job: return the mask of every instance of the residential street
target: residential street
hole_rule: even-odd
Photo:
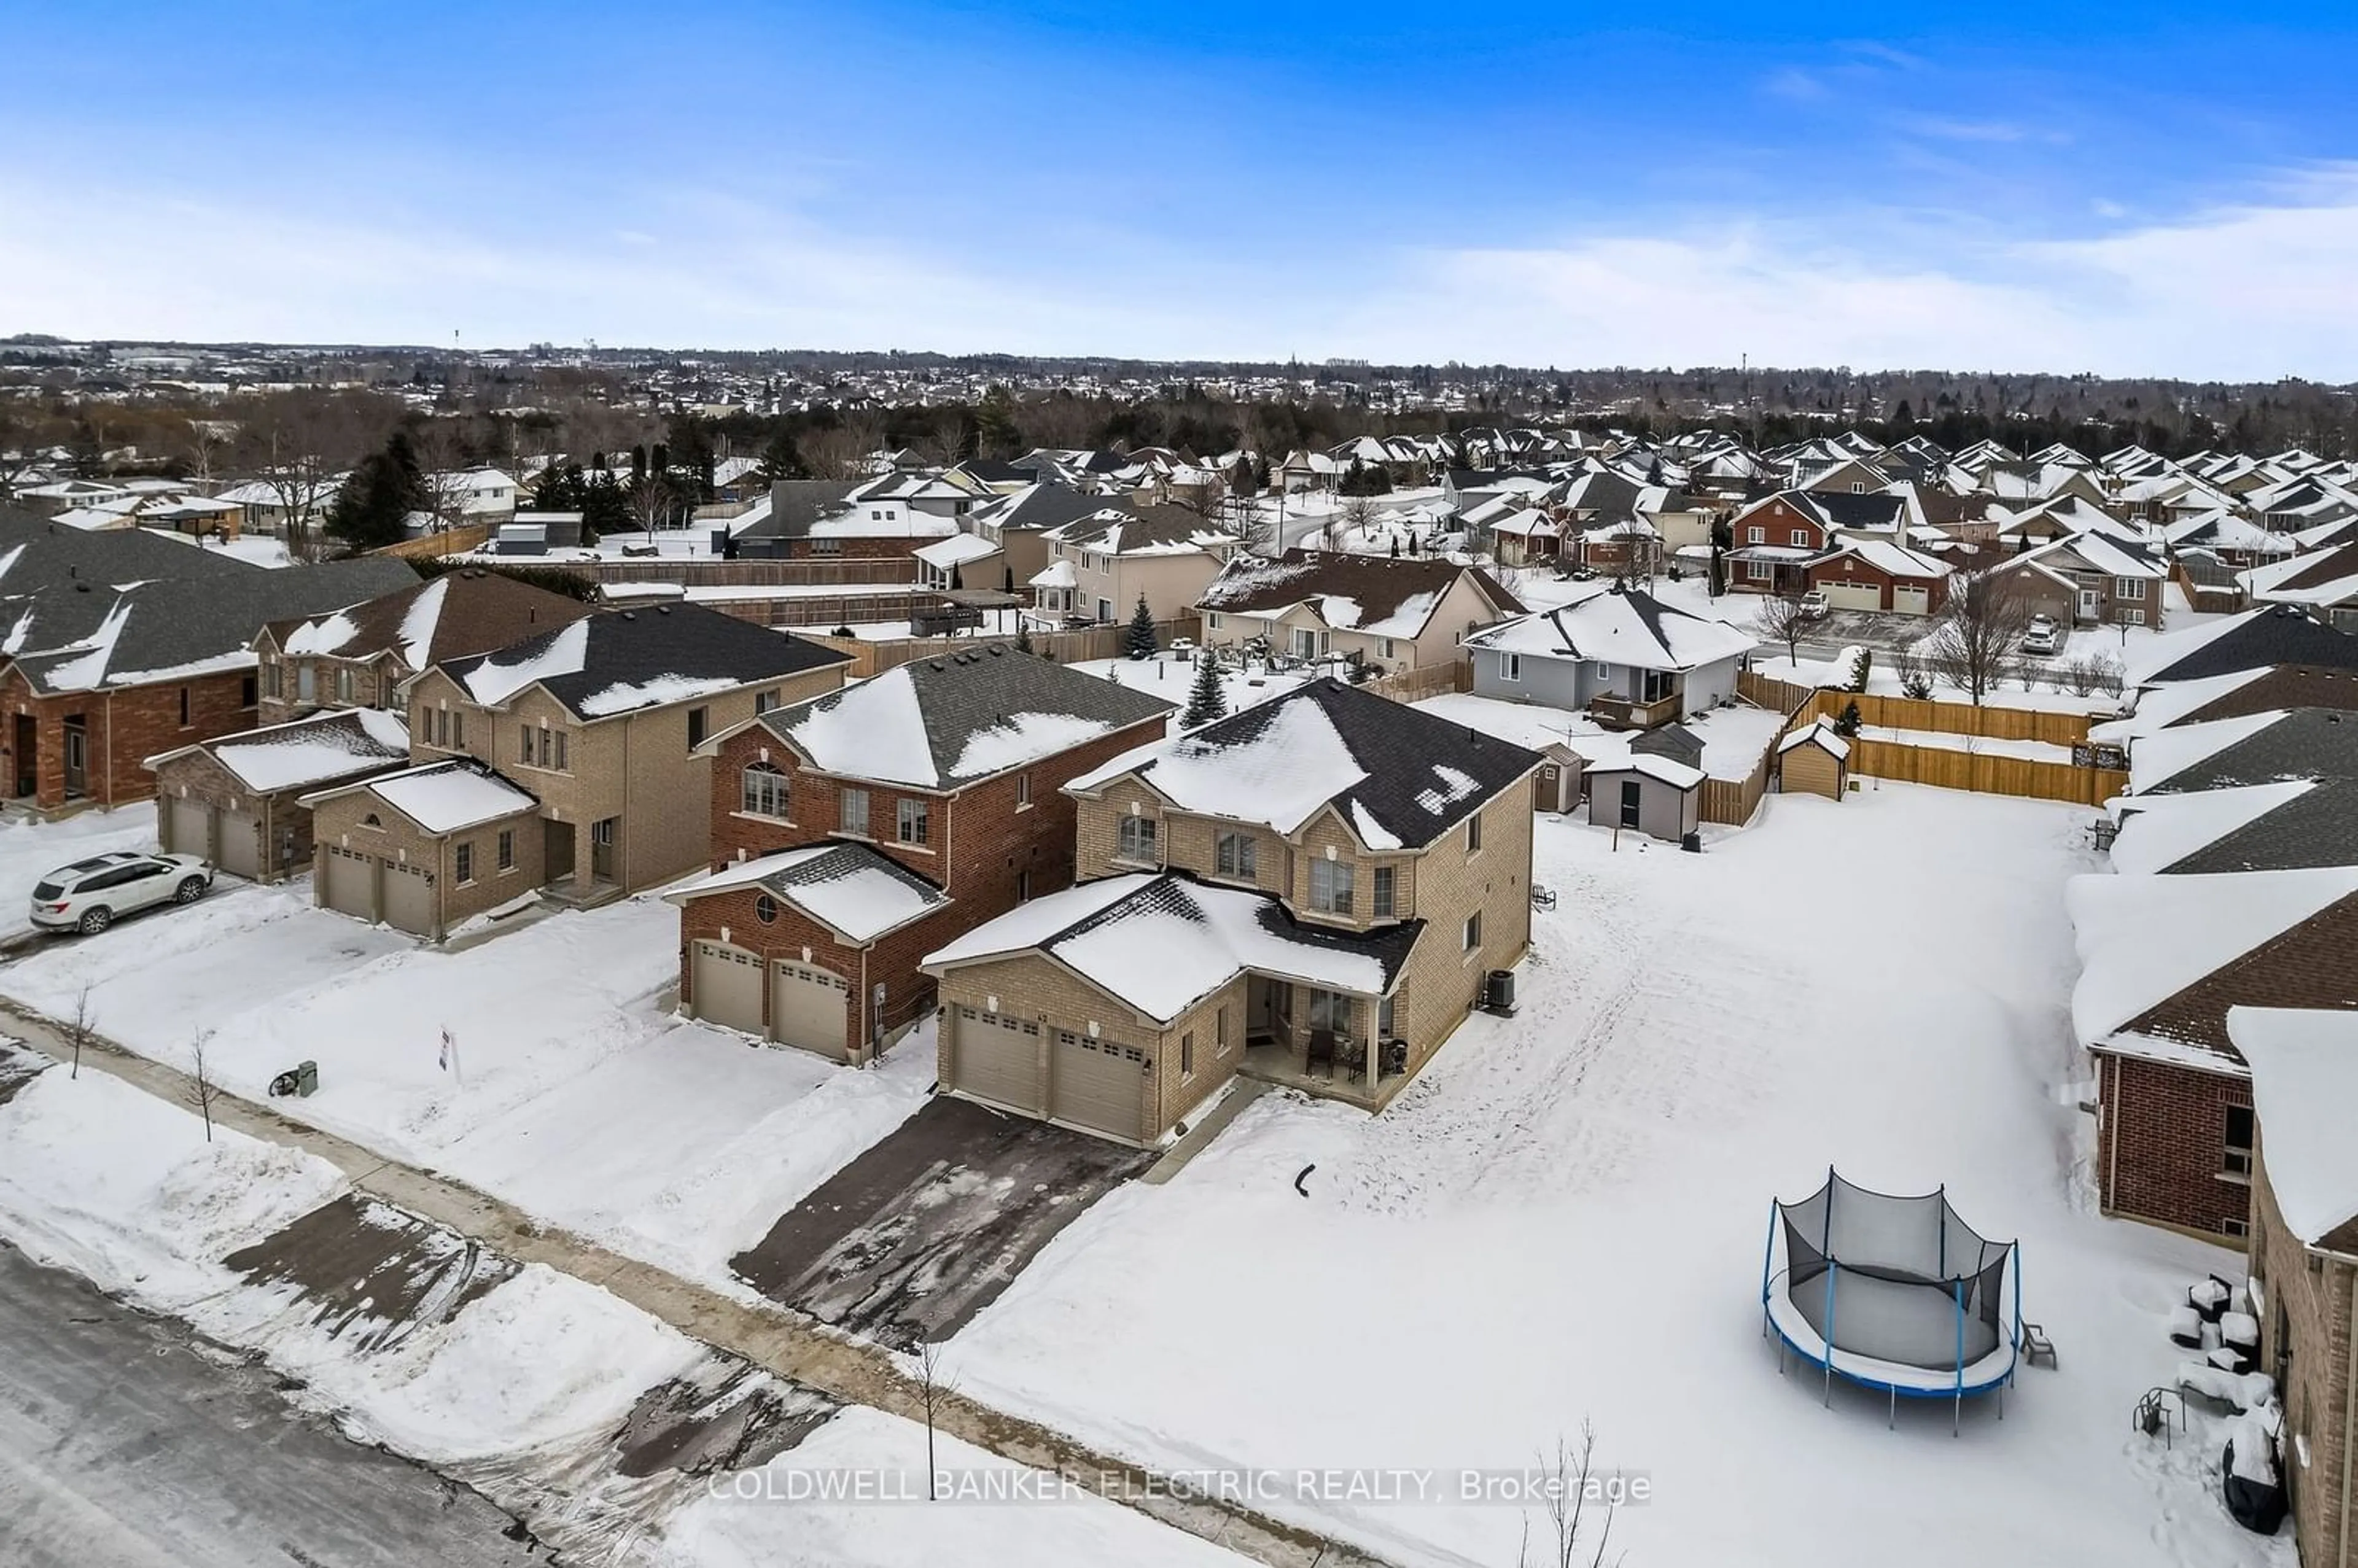
[[[457,1568],[541,1561],[525,1544],[503,1537],[509,1519],[482,1498],[393,1454],[346,1441],[325,1420],[296,1411],[265,1370],[200,1355],[183,1328],[118,1305],[76,1277],[34,1265],[14,1248],[0,1244],[0,1559],[17,1568],[248,1568],[265,1562],[341,1568],[429,1563]]]

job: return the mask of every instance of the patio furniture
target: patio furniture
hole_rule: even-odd
[[[1557,907],[1557,895],[1552,890],[1534,882],[1531,888],[1531,900],[1534,910],[1552,911]]]
[[[2042,1325],[2027,1321],[2022,1325],[2025,1351],[2028,1361],[2034,1367],[2043,1364],[2051,1369],[2058,1368],[2057,1351]]]
[[[1336,1063],[1347,1076],[1356,1078],[1364,1075],[1368,1060],[1367,1048],[1364,1043],[1354,1040],[1342,1042],[1337,1047]]]
[[[1407,1070],[1409,1050],[1408,1044],[1404,1039],[1393,1038],[1383,1042],[1379,1062],[1380,1076],[1388,1077],[1403,1075]]]
[[[1326,1029],[1312,1029],[1307,1038],[1305,1065],[1305,1073],[1315,1070],[1323,1061],[1330,1079],[1334,1075],[1336,1047],[1336,1041],[1333,1031]]]

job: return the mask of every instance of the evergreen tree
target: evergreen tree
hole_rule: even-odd
[[[1215,657],[1207,650],[1198,656],[1195,678],[1181,719],[1182,729],[1193,730],[1226,717],[1228,711],[1220,674]]]
[[[1029,628],[1029,622],[1019,616],[1018,630],[1013,645],[1017,651],[1026,654],[1035,653]]]
[[[609,532],[628,532],[634,526],[626,497],[611,470],[600,470],[585,481],[581,495],[582,543],[586,547]]]
[[[1853,698],[1847,702],[1833,726],[1837,734],[1846,737],[1854,737],[1857,735],[1864,720],[1858,703]]]
[[[807,479],[811,477],[791,431],[782,424],[764,447],[760,460],[763,479],[772,483],[784,480]]]
[[[400,543],[406,537],[406,520],[411,512],[425,509],[425,485],[407,431],[396,429],[383,449],[368,456],[348,476],[330,506],[325,524],[328,533],[357,550],[372,550]]]
[[[1137,600],[1134,611],[1126,630],[1124,644],[1128,657],[1135,662],[1152,657],[1158,650],[1158,641],[1154,619],[1142,591]]]

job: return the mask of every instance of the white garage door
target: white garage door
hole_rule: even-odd
[[[172,797],[163,825],[169,839],[163,846],[168,852],[195,855],[210,859],[213,853],[211,843],[211,809],[205,801],[189,797]]]
[[[1893,590],[1893,603],[1895,611],[1920,616],[1930,613],[1930,595],[1928,587],[1895,584]]]
[[[395,862],[384,863],[384,922],[395,928],[429,937],[436,935],[436,920],[434,878],[427,871]]]
[[[260,826],[254,817],[241,813],[223,811],[219,815],[218,828],[217,862],[222,870],[249,880],[259,880],[261,872]]]
[[[1845,582],[1839,579],[1820,579],[1817,585],[1825,594],[1829,607],[1836,609],[1869,611],[1879,611],[1882,606],[1880,585],[1870,582]]]
[[[326,907],[368,921],[375,919],[373,904],[374,860],[371,857],[336,846],[324,846],[325,874],[320,892]]]
[[[1037,1114],[1043,1108],[1036,1065],[1040,1026],[961,1006],[954,1012],[954,1088],[990,1102]]]
[[[763,1033],[761,961],[757,955],[715,942],[695,942],[691,1011],[697,1017],[728,1027],[756,1034]]]
[[[774,965],[773,989],[773,1037],[781,1043],[817,1052],[839,1060],[847,1058],[849,987],[844,979],[823,968],[784,962]]]
[[[1152,1057],[1139,1048],[1059,1031],[1052,1055],[1055,1096],[1053,1112],[1055,1120],[1130,1141],[1140,1137],[1143,1089]]]

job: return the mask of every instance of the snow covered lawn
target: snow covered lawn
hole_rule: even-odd
[[[1921,747],[2071,765],[2072,752],[2071,747],[2030,740],[1975,736],[1942,731],[1909,730],[1865,724],[1858,732],[1861,739],[1901,746]]]
[[[1534,750],[1563,741],[1594,765],[1601,766],[1625,760],[1636,732],[1607,730],[1587,715],[1536,704],[1519,703],[1465,693],[1449,693],[1419,701],[1414,707],[1456,723]],[[1738,781],[1747,776],[1782,728],[1779,715],[1741,703],[1683,721],[1704,743],[1703,768],[1713,778]]]
[[[1132,661],[1125,657],[1073,662],[1068,667],[1084,674],[1112,680],[1184,708],[1196,674],[1192,655],[1164,653],[1144,661]],[[1230,712],[1265,701],[1305,684],[1309,676],[1302,673],[1271,673],[1257,669],[1246,673],[1226,668],[1222,676],[1223,689]]]
[[[1383,1117],[1267,1094],[1168,1185],[1125,1187],[1082,1217],[951,1345],[946,1362],[964,1388],[1160,1465],[1517,1467],[1592,1419],[1603,1465],[1647,1473],[1656,1500],[1623,1512],[1614,1540],[1648,1568],[1889,1563],[2290,1563],[2289,1540],[2261,1544],[2230,1522],[2205,1476],[2220,1433],[2204,1417],[2170,1455],[2127,1428],[2131,1406],[2177,1365],[2163,1315],[2194,1277],[2240,1268],[2230,1253],[2093,1214],[2082,1165],[2090,1139],[2066,1009],[2074,960],[2061,884],[2089,865],[2080,809],[1890,784],[1841,803],[1771,795],[1756,824],[1694,855],[1542,817],[1536,873],[1562,900],[1539,924],[1516,1020],[1473,1019]],[[1769,1199],[1810,1194],[1833,1164],[1855,1182],[1902,1194],[1946,1185],[1960,1213],[1993,1237],[2022,1238],[2027,1314],[2048,1327],[2061,1369],[2026,1369],[2003,1411],[1972,1406],[1955,1440],[1945,1410],[1904,1408],[1894,1432],[1877,1398],[1785,1375],[1761,1334],[1758,1296]],[[1513,1563],[1523,1518],[1515,1508],[1311,1500],[1272,1505],[1411,1562]]]
[[[296,1115],[385,1153],[459,1176],[547,1219],[644,1259],[733,1290],[725,1260],[761,1238],[776,1217],[922,1104],[935,1074],[930,1031],[912,1034],[874,1070],[854,1072],[796,1051],[761,1047],[665,1011],[676,976],[676,912],[651,896],[552,917],[457,953],[419,947],[408,937],[311,907],[304,889],[233,887],[191,908],[38,950],[0,973],[0,989],[55,1015],[70,1015],[84,985],[99,1031],[134,1049],[186,1068],[194,1034],[210,1030],[209,1065],[229,1090],[261,1099],[271,1076],[307,1058],[320,1064],[320,1092],[287,1107]],[[438,1065],[443,1029],[458,1042],[457,1071]]]
[[[114,810],[91,810],[55,821],[0,820],[0,939],[14,937],[30,929],[28,911],[32,888],[46,872],[87,857],[122,849],[154,849],[157,843],[155,809],[152,801]]]

